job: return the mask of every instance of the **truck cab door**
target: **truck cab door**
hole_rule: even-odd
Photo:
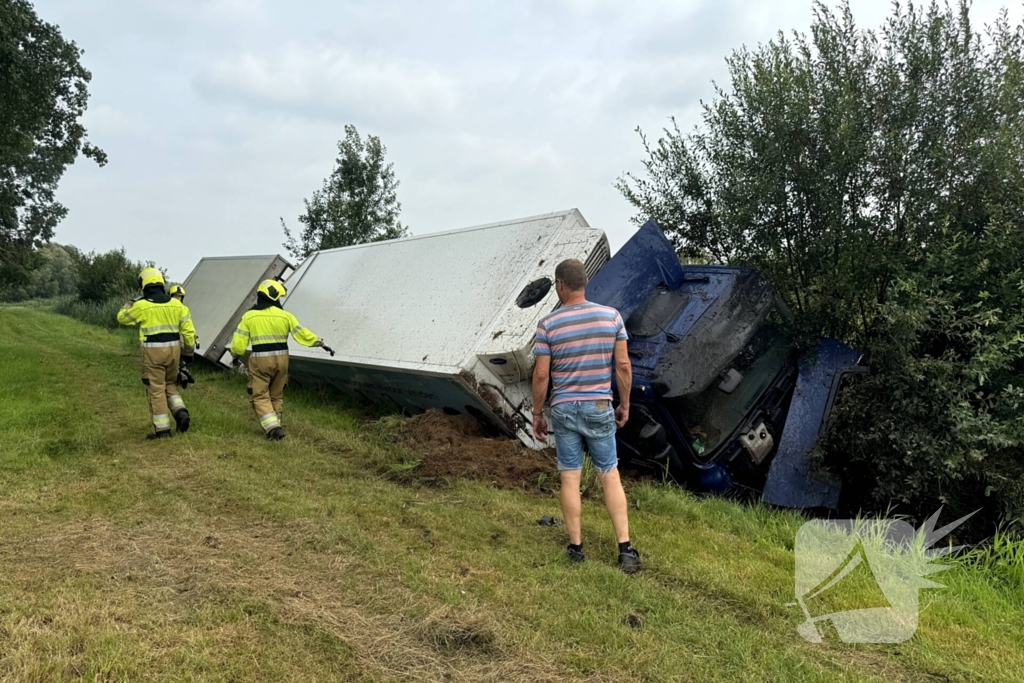
[[[842,378],[845,374],[867,371],[858,362],[862,354],[835,339],[821,338],[816,346],[806,351],[800,358],[798,375],[789,411],[776,454],[770,466],[762,496],[764,503],[789,508],[819,508],[838,509],[841,484],[814,468],[810,453],[816,441],[826,428]]]

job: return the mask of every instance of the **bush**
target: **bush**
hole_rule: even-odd
[[[980,238],[957,232],[946,244],[934,246],[916,273],[890,287],[890,300],[879,306],[870,347],[873,374],[856,379],[843,395],[831,429],[821,445],[827,463],[843,474],[848,499],[880,509],[893,501],[923,512],[947,504],[960,514],[984,507],[999,511],[1007,520],[1024,517],[1024,323],[1024,243],[1019,226],[996,218]]]
[[[91,253],[82,257],[79,265],[77,289],[78,299],[84,302],[101,303],[113,298],[129,298],[132,292],[139,292],[138,274],[146,264],[132,261],[128,259],[123,248],[100,254]]]
[[[90,324],[113,330],[121,327],[116,319],[117,312],[125,303],[128,296],[123,297],[113,297],[103,301],[82,301],[74,297],[68,297],[61,300],[54,306],[54,311],[58,313],[81,321]]]
[[[118,329],[116,315],[127,299],[139,297],[138,274],[146,264],[132,261],[127,257],[123,248],[100,254],[95,253],[83,254],[72,248],[69,253],[77,259],[77,272],[76,295],[59,301],[54,310],[58,313],[92,324],[109,329]]]

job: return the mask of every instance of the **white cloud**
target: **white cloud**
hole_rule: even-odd
[[[140,117],[130,115],[119,109],[108,104],[103,103],[89,107],[83,119],[83,123],[86,127],[93,141],[98,141],[105,137],[150,138],[157,134],[153,126]]]
[[[565,170],[566,161],[550,142],[532,143],[523,139],[512,139],[466,133],[460,133],[455,137],[456,157],[461,160],[459,164],[461,172],[468,175],[489,174],[499,175],[541,172],[545,174],[554,173]]]
[[[165,0],[145,0],[147,9],[167,16],[194,21],[198,18],[209,21],[220,23],[262,19],[266,17],[269,9],[266,0],[174,0],[169,2]]]
[[[663,21],[691,12],[693,8],[709,2],[709,0],[649,0],[637,3],[622,2],[621,0],[534,0],[532,4],[535,12],[542,13],[548,12],[567,13],[578,18],[585,19],[613,20],[608,26],[613,29],[638,23],[648,24],[652,18]]]
[[[436,119],[450,113],[459,106],[460,92],[455,82],[430,65],[409,61],[396,61],[353,54],[330,46],[308,48],[292,43],[269,55],[246,53],[220,59],[195,78],[195,86],[203,96],[223,100],[239,100],[258,106],[283,108],[292,112],[334,117],[349,117],[363,121],[399,121]]]

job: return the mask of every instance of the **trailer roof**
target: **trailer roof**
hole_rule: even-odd
[[[280,255],[275,254],[267,254],[265,255],[252,255],[218,256],[213,256],[203,257],[200,261],[227,260],[240,260],[263,259],[270,261]]]
[[[305,262],[291,279],[291,290],[283,305],[303,324],[336,348],[344,362],[449,373],[460,367],[475,350],[502,311],[513,301],[550,249],[567,241],[579,240],[584,229],[593,240],[603,232],[590,229],[582,215],[575,209],[458,230],[319,252]],[[293,348],[293,355],[320,358],[323,351]]]
[[[546,221],[554,221],[554,226],[560,226],[568,218],[576,218],[581,224],[575,227],[590,227],[577,208],[564,210],[509,220],[449,230],[410,236],[382,242],[373,242],[317,251],[316,254],[326,254],[370,248],[378,248],[384,245],[393,245],[398,243],[422,240],[431,240],[475,231],[514,226],[521,226],[525,224]]]

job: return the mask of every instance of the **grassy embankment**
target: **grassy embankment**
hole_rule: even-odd
[[[333,680],[592,680],[855,681],[1021,680],[1024,669],[1024,589],[1018,568],[980,570],[961,566],[937,576],[949,589],[924,591],[920,631],[901,645],[808,644],[795,632],[802,615],[793,606],[793,541],[802,517],[693,496],[668,487],[634,484],[629,490],[634,537],[648,565],[640,575],[627,578],[613,567],[615,542],[599,504],[585,503],[586,564],[572,567],[563,559],[563,531],[535,524],[541,515],[558,514],[556,498],[466,482],[428,488],[387,477],[389,465],[415,459],[386,439],[387,426],[321,401],[314,392],[292,391],[287,401],[288,440],[275,445],[262,440],[248,406],[242,377],[202,370],[185,396],[193,415],[193,431],[166,442],[145,442],[147,413],[134,340],[41,310],[0,306],[0,680],[208,681]]]

